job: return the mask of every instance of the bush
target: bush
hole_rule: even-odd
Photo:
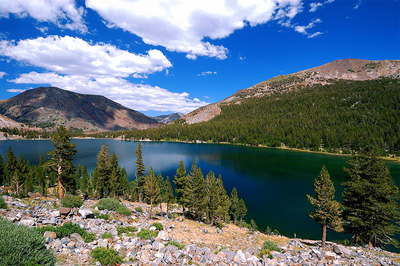
[[[61,201],[63,207],[73,208],[75,207],[80,208],[82,206],[83,202],[83,201],[79,196],[75,195],[66,195]]]
[[[4,198],[0,196],[0,209],[7,209],[8,207],[6,203],[5,202]]]
[[[122,215],[130,216],[132,213],[130,209],[122,205],[115,211]]]
[[[90,252],[91,253],[89,254],[93,256],[93,258],[101,263],[101,265],[109,265],[113,266],[114,265],[121,264],[123,258],[119,255],[117,251],[113,249],[108,249],[104,247],[97,247]]]
[[[185,248],[185,245],[179,243],[175,241],[168,241],[165,246],[172,245],[178,247],[179,250],[181,250]]]
[[[158,233],[157,231],[151,231],[147,229],[142,229],[138,234],[137,232],[137,236],[140,238],[147,240],[153,237],[155,237],[159,234]]]
[[[51,250],[47,250],[45,238],[37,230],[21,225],[14,224],[10,221],[4,219],[0,219],[0,265],[13,265],[17,266],[22,265],[55,265],[56,261],[55,255]]]
[[[136,206],[135,211],[140,213],[144,211],[143,210],[140,206],[138,207],[137,208]]]
[[[96,207],[100,210],[104,210],[105,209],[110,210],[117,211],[119,207],[123,206],[117,199],[111,198],[102,198],[104,199],[100,199],[98,203],[94,206]]]
[[[119,236],[120,235],[123,233],[126,233],[137,232],[138,229],[134,226],[128,226],[126,227],[118,227],[116,228]]]
[[[102,239],[113,239],[114,238],[112,234],[109,232],[104,232],[102,235]]]
[[[265,249],[265,250],[276,251],[281,252],[281,249],[275,242],[268,240],[263,243],[262,250]]]
[[[151,225],[153,226],[157,229],[156,230],[160,231],[163,230],[163,225],[161,223],[155,222]]]
[[[97,218],[99,218],[98,215],[99,217],[100,213],[98,210],[94,210],[92,211],[94,216]]]
[[[38,231],[42,234],[47,231],[51,231],[56,233],[58,239],[59,238],[67,237],[74,233],[78,233],[84,240],[84,241],[88,243],[93,241],[97,238],[96,237],[94,233],[89,233],[85,230],[80,227],[79,225],[71,223],[72,222],[68,222],[63,225],[58,227],[52,226],[48,226],[35,229]]]
[[[99,214],[97,217],[97,218],[107,220],[110,218],[110,214]]]

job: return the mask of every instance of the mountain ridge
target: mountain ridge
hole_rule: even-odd
[[[160,125],[157,121],[139,112],[123,106],[103,96],[81,94],[65,90],[55,87],[39,87],[22,93],[9,99],[0,101],[0,114],[10,118],[20,123],[24,123],[33,124],[39,127],[54,130],[55,127],[62,125],[73,130],[80,130],[85,132],[96,131],[108,131],[120,129],[144,129]]]

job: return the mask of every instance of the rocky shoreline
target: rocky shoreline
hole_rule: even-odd
[[[97,247],[113,248],[124,258],[122,265],[274,265],[400,265],[400,254],[392,253],[377,248],[371,249],[363,247],[347,247],[334,243],[328,242],[327,249],[321,250],[320,241],[297,239],[291,239],[281,236],[266,235],[259,232],[251,233],[246,229],[231,225],[226,225],[221,229],[197,222],[185,219],[177,209],[172,210],[174,218],[169,217],[159,209],[157,219],[148,220],[147,205],[143,204],[121,201],[125,206],[132,210],[132,216],[121,215],[113,211],[103,210],[99,214],[110,215],[108,220],[95,218],[92,208],[97,201],[93,200],[86,200],[81,208],[61,208],[57,199],[45,198],[32,194],[30,198],[20,200],[7,195],[3,197],[9,209],[0,209],[0,216],[21,224],[31,227],[41,227],[49,225],[61,225],[67,222],[77,224],[88,232],[96,234],[96,239],[87,244],[80,235],[75,233],[70,236],[59,239],[54,232],[48,231],[44,233],[48,248],[54,251],[58,260],[56,265],[102,265],[90,256],[90,251]],[[157,222],[163,225],[163,230],[159,231],[156,237],[147,240],[139,238],[134,234],[123,233],[118,236],[117,227],[135,226],[139,231],[143,229],[156,230],[152,223]],[[279,245],[281,252],[271,251],[269,256],[265,255],[259,256],[262,244],[266,240],[271,240]],[[111,233],[112,238],[101,239],[105,232]],[[143,212],[135,211],[138,206],[143,208]],[[180,245],[173,245],[172,242]]]

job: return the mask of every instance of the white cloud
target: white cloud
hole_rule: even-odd
[[[316,32],[308,36],[306,37],[308,38],[314,38],[315,37],[324,34],[321,32]]]
[[[63,37],[55,36],[49,36],[44,38],[22,40],[17,43],[8,41],[0,41],[0,55],[9,57],[19,61],[28,63],[31,65],[44,68],[61,74],[78,75],[83,75],[92,77],[105,76],[127,77],[134,74],[147,74],[159,71],[172,66],[171,62],[158,50],[150,50],[144,55],[133,54],[127,51],[121,50],[112,45],[106,44],[90,44],[79,38],[67,36]]]
[[[215,75],[218,73],[214,71],[205,71],[199,74],[195,74],[198,76],[214,75]]]
[[[309,33],[308,30],[314,27],[317,23],[321,23],[322,21],[321,19],[317,18],[313,20],[307,25],[292,25],[290,21],[281,22],[281,25],[286,27],[288,28],[292,28],[297,32],[303,34],[307,36],[307,38],[313,38],[324,33],[321,32]]]
[[[21,93],[25,91],[26,90],[20,89],[8,89],[7,92],[14,93]]]
[[[164,46],[167,50],[186,53],[188,58],[193,60],[200,56],[205,56],[226,59],[228,51],[224,46],[212,44],[207,39],[212,40],[225,38],[236,30],[241,29],[247,25],[254,26],[265,23],[273,19],[284,18],[293,18],[301,9],[302,5],[301,0],[238,0],[234,1],[216,0],[191,1],[183,0],[166,1],[162,0],[138,0],[134,1],[116,0],[86,0],[86,6],[96,11],[105,19],[107,26],[121,28],[140,37],[146,44]]]
[[[26,74],[22,74],[19,78],[9,81],[19,84],[47,84],[79,93],[88,94],[102,95],[127,107],[140,111],[156,110],[157,111],[169,111],[187,113],[202,106],[209,104],[196,98],[190,100],[189,94],[185,92],[181,93],[174,93],[160,87],[138,84],[134,84],[129,82],[123,78],[115,77],[101,77],[93,78],[85,76],[69,75],[64,76],[53,73],[43,73],[31,72]]]
[[[78,30],[82,32],[87,32],[87,27],[85,26],[82,18],[84,11],[83,7],[77,8],[74,0],[0,0],[0,17],[4,17],[8,18],[10,13],[20,17],[24,17],[29,16],[41,22],[51,22],[62,28],[66,28],[72,30]]]
[[[0,72],[0,79],[1,79],[6,75],[8,74],[5,72]]]
[[[361,6],[362,2],[362,0],[359,0],[354,7],[355,11],[356,10]]]
[[[309,12],[316,12],[317,10],[318,9],[324,5],[327,4],[329,4],[335,1],[336,0],[327,0],[322,3],[318,2],[310,3],[310,8]]]

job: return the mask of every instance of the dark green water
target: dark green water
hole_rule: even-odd
[[[221,174],[226,188],[229,194],[233,187],[237,188],[240,197],[244,199],[248,209],[247,220],[254,219],[261,230],[264,230],[267,225],[277,229],[283,234],[291,237],[296,233],[297,237],[319,239],[321,234],[320,228],[308,215],[308,210],[312,209],[306,198],[306,193],[314,196],[313,185],[314,180],[318,175],[323,164],[329,172],[337,190],[336,197],[340,201],[342,188],[340,184],[346,178],[343,169],[350,157],[327,155],[272,149],[225,145],[172,143],[168,142],[142,142],[142,148],[145,164],[147,169],[152,166],[156,173],[161,172],[164,177],[168,176],[172,179],[181,159],[189,170],[194,157],[205,175],[210,171]],[[77,145],[78,152],[74,158],[75,164],[85,164],[90,172],[96,167],[96,155],[104,141],[108,145],[111,152],[115,152],[119,159],[120,165],[126,168],[130,179],[134,178],[135,160],[134,152],[138,143],[112,140],[73,140]],[[45,154],[54,148],[50,141],[27,141],[0,141],[0,154],[5,158],[7,149],[10,145],[17,156],[21,155],[32,163],[37,164],[39,160],[40,154]],[[386,162],[397,185],[400,186],[400,163]],[[328,231],[328,240],[343,239],[343,235]]]

